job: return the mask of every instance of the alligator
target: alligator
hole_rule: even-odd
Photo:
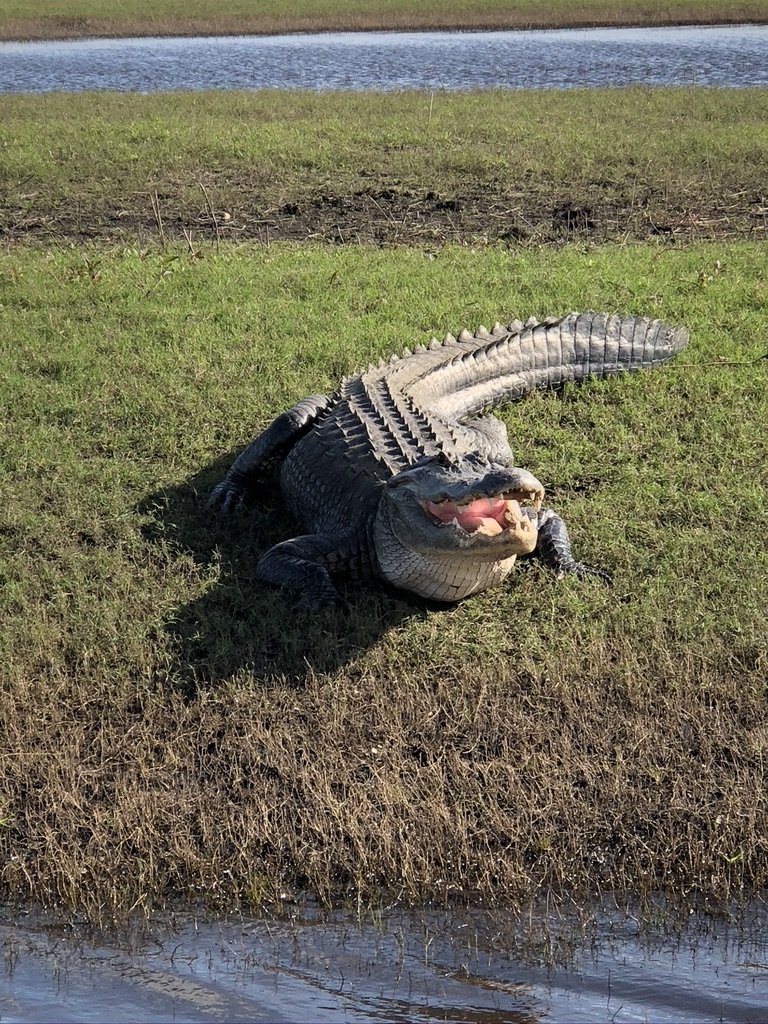
[[[533,318],[436,339],[344,379],[334,396],[311,395],[284,412],[237,457],[226,476],[211,492],[208,506],[223,514],[251,501],[277,468],[283,499],[305,533],[272,546],[257,563],[257,579],[298,590],[311,610],[342,604],[334,579],[372,577],[438,603],[452,603],[502,583],[519,556],[534,554],[559,575],[593,576],[610,583],[609,574],[574,559],[564,520],[543,505],[544,487],[529,471],[514,466],[505,426],[489,412],[534,390],[661,365],[687,345],[688,330],[644,317],[587,312],[539,321]]]

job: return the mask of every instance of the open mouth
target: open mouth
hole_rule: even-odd
[[[475,499],[465,503],[456,503],[451,501],[425,502],[423,507],[433,518],[441,523],[454,525],[469,534],[479,534],[490,537],[496,536],[505,531],[527,531],[528,526],[535,530],[535,525],[523,512],[519,503],[520,500],[531,502],[537,512],[541,505],[541,500],[538,496],[516,492],[512,494],[506,494]]]

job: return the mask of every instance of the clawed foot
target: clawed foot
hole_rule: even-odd
[[[572,567],[566,571],[570,574],[575,574],[579,579],[583,579],[587,577],[594,577],[607,586],[612,586],[612,578],[609,573],[599,568],[593,567],[580,562],[575,562]]]
[[[231,480],[226,479],[212,489],[207,504],[208,509],[219,514],[228,514],[244,504],[247,494],[246,489]]]

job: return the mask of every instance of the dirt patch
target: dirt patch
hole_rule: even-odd
[[[714,195],[711,190],[647,188],[641,194],[617,192],[611,184],[591,183],[573,193],[556,194],[538,184],[511,189],[502,183],[474,181],[459,191],[441,191],[389,181],[342,188],[321,188],[283,193],[278,202],[248,182],[212,178],[204,188],[191,182],[113,199],[109,197],[60,197],[49,202],[42,196],[9,197],[0,212],[0,238],[122,239],[146,236],[185,241],[244,239],[264,242],[301,241],[341,244],[441,245],[446,242],[536,244],[581,238],[597,241],[640,241],[658,237],[688,241],[711,239],[763,239],[768,237],[768,198],[758,190]]]

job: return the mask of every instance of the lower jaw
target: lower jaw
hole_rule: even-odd
[[[438,555],[420,555],[410,551],[407,556],[380,567],[383,576],[390,584],[426,599],[443,603],[454,603],[472,595],[499,585],[511,571],[517,556],[513,555],[489,561],[477,560],[464,556],[458,557],[442,557]]]
[[[465,557],[475,557],[479,560],[499,560],[513,555],[522,555],[529,554],[535,549],[538,537],[537,532],[532,523],[530,529],[508,528],[502,529],[496,521],[490,521],[489,525],[483,525],[472,531],[467,531],[468,539],[477,538],[493,542],[489,545],[479,544],[476,550],[468,549],[464,552]]]

